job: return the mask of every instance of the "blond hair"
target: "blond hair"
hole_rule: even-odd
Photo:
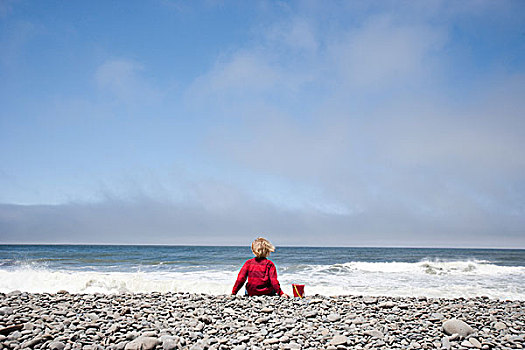
[[[259,237],[252,242],[251,248],[254,255],[258,258],[265,258],[269,256],[271,252],[275,252],[275,247],[267,240],[264,238]]]

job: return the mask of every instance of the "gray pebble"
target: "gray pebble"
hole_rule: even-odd
[[[371,336],[375,338],[383,339],[384,338],[384,334],[380,331],[374,329],[372,330],[368,330],[363,333],[366,335],[367,335]]]
[[[441,345],[441,349],[447,349],[447,350],[451,348],[451,345],[448,337],[446,336],[442,338]]]
[[[11,307],[4,306],[6,307],[1,307],[0,310],[0,315],[10,315],[14,313],[14,309]]]

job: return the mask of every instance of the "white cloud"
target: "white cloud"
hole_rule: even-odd
[[[279,46],[284,45],[283,50],[289,50],[293,49],[309,51],[317,51],[319,44],[313,24],[305,18],[300,17],[296,17],[289,20],[284,21],[284,23],[279,23],[269,29],[266,35],[271,44]]]
[[[453,168],[470,173],[483,172],[512,174],[525,171],[525,159],[519,156],[519,149],[525,148],[525,140],[521,132],[523,125],[523,118],[518,111],[523,110],[525,103],[521,97],[525,92],[525,76],[520,74],[495,81],[490,78],[485,79],[484,86],[479,88],[459,105],[449,103],[441,98],[431,101],[415,101],[411,103],[407,100],[400,101],[386,110],[381,110],[381,114],[391,113],[392,118],[384,118],[383,124],[377,125],[374,131],[383,141],[384,148],[382,151],[401,165],[407,166],[418,165]]]
[[[116,101],[128,104],[137,104],[144,103],[149,104],[157,102],[161,99],[162,95],[161,91],[152,84],[142,74],[144,69],[143,66],[133,61],[125,59],[109,59],[98,67],[95,73],[95,80],[100,90],[104,93],[112,96]]]
[[[250,52],[238,51],[232,55],[219,60],[211,71],[199,77],[190,87],[187,92],[186,97],[193,107],[204,108],[212,106],[214,112],[223,108],[230,108],[234,105],[239,104],[247,104],[253,101],[254,95],[258,99],[262,98],[269,91],[276,88],[281,81],[281,74],[264,56],[257,52]]]
[[[250,93],[262,91],[271,88],[276,84],[278,75],[270,64],[256,54],[244,52],[239,52],[233,56],[230,60],[224,63],[219,63],[208,77],[209,88],[215,93],[219,93],[230,90],[240,90],[242,91],[251,90]]]
[[[391,88],[392,84],[404,84],[420,80],[433,71],[431,56],[442,49],[446,39],[446,33],[442,28],[423,25],[397,24],[389,15],[380,15],[371,18],[361,27],[349,31],[330,48],[329,59],[337,68],[334,76],[342,77],[346,84],[368,89],[377,89]]]

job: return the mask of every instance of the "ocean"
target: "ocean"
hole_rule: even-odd
[[[338,295],[407,296],[449,298],[484,296],[505,300],[525,300],[525,250],[497,249],[382,248],[285,247],[280,247],[269,257],[277,266],[280,284],[285,293],[292,295],[292,283],[305,284],[305,294]],[[0,292],[6,293],[15,290],[39,293],[66,290],[72,293],[111,293],[183,292],[217,294],[229,294],[244,261],[253,257],[250,247],[178,246],[84,245],[0,245]]]

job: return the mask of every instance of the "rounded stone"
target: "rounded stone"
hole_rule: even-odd
[[[383,302],[378,305],[380,308],[387,309],[393,308],[395,305],[395,303],[391,301],[386,301],[388,302]]]
[[[341,317],[339,314],[335,313],[331,314],[330,313],[327,317],[328,320],[332,322],[340,321]]]
[[[65,348],[65,344],[63,342],[59,341],[54,341],[50,343],[49,342],[48,348],[51,350],[63,350]]]
[[[172,350],[177,349],[177,343],[176,341],[171,339],[166,339],[168,340],[163,341],[162,346],[163,350]]]
[[[345,344],[347,343],[348,339],[346,336],[342,335],[335,335],[330,342],[330,345],[334,345],[335,346]]]
[[[449,319],[443,323],[443,331],[448,335],[457,334],[462,337],[466,337],[469,335],[474,333],[475,331],[473,328],[463,321],[462,320],[454,319]]]
[[[496,322],[494,326],[495,329],[498,330],[506,329],[507,327],[507,325],[505,323],[501,322]]]
[[[465,340],[461,342],[461,346],[468,348],[473,348],[474,346],[467,340]]]
[[[473,337],[468,339],[471,344],[476,348],[478,348],[478,349],[482,347],[481,343],[475,338]]]
[[[139,337],[130,342],[125,346],[125,350],[152,350],[156,348],[156,347],[159,343],[159,339],[152,337]]]

